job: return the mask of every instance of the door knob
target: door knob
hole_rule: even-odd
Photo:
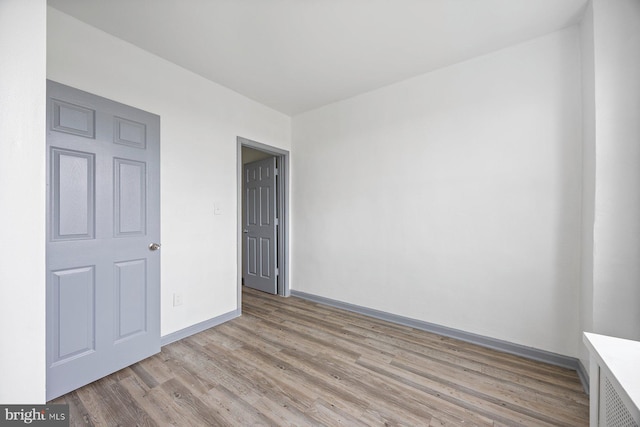
[[[248,233],[248,231],[249,230],[245,229],[244,228],[243,233],[247,234],[245,233]]]
[[[151,243],[150,245],[149,243],[149,248],[151,251],[155,251],[159,249],[161,245],[162,244],[155,243]]]

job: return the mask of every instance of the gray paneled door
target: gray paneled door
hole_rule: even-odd
[[[47,85],[47,313],[47,399],[52,399],[156,353],[160,351],[160,254],[157,247],[150,245],[160,240],[160,172],[159,168],[160,118],[155,115],[48,80]]]
[[[243,177],[245,186],[245,221],[243,229],[245,258],[243,275],[245,286],[273,294],[277,294],[277,278],[278,274],[276,233],[278,224],[276,201],[276,181],[277,177],[276,158],[273,157],[244,165]]]

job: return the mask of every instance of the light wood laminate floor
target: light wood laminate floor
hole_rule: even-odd
[[[503,426],[588,425],[588,400],[575,371],[525,359],[421,331],[296,298],[283,298],[245,289],[243,293],[243,316],[162,348],[159,354],[59,398],[51,403],[69,403],[71,425],[120,426],[305,426],[309,425],[382,426],[386,425],[427,426],[460,425]]]

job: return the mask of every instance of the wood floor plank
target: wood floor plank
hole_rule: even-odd
[[[315,376],[322,377],[348,390],[353,390],[357,395],[366,396],[369,403],[367,410],[375,409],[380,412],[384,413],[388,419],[393,415],[382,412],[385,407],[392,406],[395,410],[395,414],[402,414],[420,420],[419,425],[427,422],[437,410],[435,405],[430,405],[424,396],[407,388],[402,384],[372,376],[370,372],[357,365],[346,365],[340,360],[327,355],[321,355],[311,360],[303,358],[298,358],[298,363]],[[296,360],[295,354],[290,354],[290,361]],[[460,420],[465,419],[461,416]]]
[[[434,341],[443,348],[450,348],[457,352],[476,351],[479,346],[424,331],[417,330],[407,326],[394,324],[357,313],[350,312],[336,308],[302,300],[306,304],[306,309],[313,306],[313,312],[324,311],[323,316],[328,316],[334,319],[341,319],[347,325],[358,326],[393,337],[402,337],[410,341],[414,339],[421,343],[427,340]],[[537,369],[544,369],[545,373],[554,372],[567,378],[579,385],[579,381],[575,376],[573,371],[565,368],[534,361],[494,350],[482,348],[480,353],[490,355],[492,361],[498,361],[502,360],[519,365],[524,365],[529,369],[533,367]],[[295,305],[291,304],[286,310],[296,310]],[[345,329],[351,329],[346,325]]]
[[[348,336],[345,331],[353,332],[373,339],[383,336],[388,336],[392,339],[404,341],[395,345],[404,348],[412,345],[414,340],[418,340],[423,347],[426,340],[442,354],[449,354],[453,357],[459,357],[466,358],[463,356],[486,358],[485,365],[489,370],[493,364],[498,363],[503,359],[512,365],[513,374],[525,379],[530,378],[535,381],[539,375],[534,371],[544,369],[543,375],[549,380],[561,384],[557,380],[558,376],[565,377],[560,380],[567,382],[572,391],[581,391],[582,387],[574,372],[567,369],[532,361],[490,350],[482,349],[482,354],[476,354],[478,346],[457,341],[453,344],[449,344],[450,338],[443,337],[421,331],[416,331],[406,326],[389,324],[377,319],[372,319],[358,314],[340,311],[341,315],[335,314],[333,318],[341,317],[345,319],[350,319],[349,323],[343,324],[342,335]],[[318,324],[324,316],[315,316],[306,314],[307,320],[311,317],[314,321],[306,320],[313,327],[326,329],[326,325]],[[292,307],[288,306],[287,308],[274,312],[274,316],[282,315],[285,311],[291,312]],[[324,308],[329,312],[333,311],[338,312],[334,307]],[[300,324],[300,318],[296,318],[296,323]],[[550,377],[548,374],[554,372],[556,375]],[[505,366],[503,364],[500,369],[504,370]],[[379,340],[377,345],[383,344]],[[523,376],[525,374],[534,376]]]
[[[175,419],[178,412],[174,407],[168,407],[166,403],[168,399],[163,401],[156,398],[157,394],[160,390],[151,391],[139,378],[133,376],[120,381],[121,386],[128,392],[135,401],[138,406],[142,407],[153,420],[160,426],[173,426],[178,427],[179,425]]]
[[[251,357],[258,357],[262,359],[271,366],[272,369],[280,369],[280,374],[285,374],[293,381],[299,384],[299,388],[304,387],[312,390],[319,395],[319,397],[332,402],[342,407],[345,411],[353,409],[354,415],[359,415],[369,404],[366,396],[362,396],[337,384],[325,377],[321,377],[314,375],[306,370],[305,367],[295,361],[287,360],[282,353],[278,353],[278,356],[270,355],[248,345],[243,349],[241,354],[248,358]]]
[[[324,345],[334,348],[336,352],[352,351],[356,356],[365,353],[387,358],[391,361],[395,348],[392,350],[376,343],[371,343],[362,336],[347,331],[342,324],[332,324],[328,322],[321,323],[315,320],[309,320],[309,315],[302,318],[294,314],[284,314],[280,311],[271,314],[271,318],[280,316],[282,319],[279,324],[281,329],[285,329],[291,333],[304,333],[318,341]],[[262,322],[268,322],[268,318],[262,318]]]
[[[151,427],[157,425],[148,415],[143,408],[135,404],[130,395],[120,386],[119,381],[129,376],[121,376],[120,378],[115,374],[112,376],[106,377],[88,385],[87,395],[91,394],[93,402],[99,402],[99,411],[104,421],[94,423],[98,425],[120,425],[147,426]],[[79,398],[83,399],[82,394]]]
[[[230,425],[239,426],[251,426],[258,425],[263,426],[277,425],[277,423],[266,415],[240,397],[226,389],[224,386],[219,385],[209,391],[201,397],[202,402],[215,409],[217,414],[226,420]]]
[[[96,391],[104,387],[106,388],[105,383],[97,381],[73,392],[78,397],[78,401],[85,407],[90,421],[94,426],[103,426],[110,425],[104,415],[108,411],[108,407]],[[70,423],[76,423],[78,420],[72,418]],[[70,417],[73,412],[74,411],[70,410]],[[73,404],[70,400],[66,403]]]
[[[534,377],[540,376],[557,384],[569,384],[573,390],[581,390],[581,385],[574,371],[564,368],[526,359],[497,351],[480,347],[476,345],[455,340],[422,331],[397,331],[390,325],[378,326],[373,320],[370,325],[362,322],[347,325],[344,329],[373,338],[389,341],[400,347],[407,348],[416,347],[420,349],[431,350],[443,354],[449,354],[455,357],[484,361],[488,366],[497,365],[503,370],[508,368],[513,372]],[[554,374],[550,378],[549,374]]]
[[[191,424],[198,425],[233,425],[225,422],[225,418],[218,408],[204,403],[199,397],[194,395],[177,379],[170,379],[159,387],[170,397],[177,407],[179,407],[187,413]]]
[[[352,414],[342,409],[335,403],[330,403],[323,400],[324,399],[319,399],[314,406],[313,412],[318,420],[319,419],[323,425],[335,425],[359,427],[367,427],[367,424],[360,421],[361,417],[361,414]]]
[[[401,382],[423,393],[425,399],[429,396],[434,397],[438,400],[437,404],[442,406],[442,401],[450,403],[459,410],[464,409],[474,417],[478,416],[511,425],[549,426],[554,424],[519,412],[507,407],[506,403],[501,403],[491,399],[486,399],[473,392],[469,393],[465,388],[455,385],[448,384],[426,376],[421,378],[410,372],[400,368],[403,372],[399,373],[393,369],[386,367],[382,369],[368,366],[371,370],[386,376],[390,380]],[[446,415],[457,416],[456,412],[448,411]],[[393,368],[397,368],[394,364]]]
[[[505,353],[294,297],[285,298],[243,288],[243,316],[164,347],[160,353],[57,399],[53,403],[69,403],[72,426],[235,426],[243,425],[280,426],[455,426],[468,425],[501,427],[512,426],[588,426],[589,402],[574,371]]]
[[[409,370],[418,375],[423,375],[435,378],[440,382],[448,384],[455,384],[483,395],[486,400],[500,403],[506,407],[510,407],[520,412],[528,414],[553,412],[557,419],[570,424],[580,421],[580,417],[576,417],[575,413],[586,409],[584,405],[580,407],[573,402],[567,400],[549,399],[537,392],[505,381],[496,382],[495,378],[476,373],[465,369],[422,358],[401,355],[391,364]]]
[[[284,405],[288,403],[305,410],[309,408],[310,404],[317,396],[308,394],[296,387],[290,387],[286,380],[288,375],[282,375],[282,368],[266,361],[257,351],[246,352],[244,348],[236,350],[237,358],[231,359],[225,357],[225,352],[211,342],[204,349],[213,357],[211,363],[216,365],[219,370],[220,382],[239,396],[246,396],[256,391],[262,395],[271,397],[279,401]],[[263,370],[266,366],[267,373]],[[276,397],[274,392],[279,392]]]
[[[182,359],[168,358],[165,362],[179,380],[195,395],[200,395],[205,393],[216,386],[216,382],[211,378],[203,373],[207,372],[200,365],[188,363]]]
[[[574,371],[568,369],[531,360],[485,348],[472,344],[426,332],[417,330],[401,325],[397,325],[371,318],[355,313],[346,312],[329,306],[327,310],[337,311],[333,318],[343,319],[343,330],[378,341],[389,342],[401,348],[409,348],[414,345],[418,348],[465,359],[481,361],[487,366],[498,366],[500,370],[535,379],[543,379],[568,388],[573,391],[582,391],[582,386]]]
[[[70,393],[54,400],[52,403],[57,404],[68,404],[69,406],[70,427],[81,426],[92,427],[95,425],[89,413],[76,393]]]

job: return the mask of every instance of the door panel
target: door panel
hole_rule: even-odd
[[[90,266],[81,268],[53,272],[53,288],[54,300],[53,304],[54,336],[57,338],[54,343],[54,354],[53,363],[58,364],[68,359],[94,350],[95,335],[95,286],[94,267]]]
[[[116,307],[115,311],[116,315],[116,342],[126,339],[136,334],[145,332],[146,328],[147,298],[146,281],[147,270],[146,259],[115,263],[115,275]]]
[[[51,128],[56,131],[78,135],[90,138],[94,138],[95,117],[95,110],[54,99],[52,100],[53,112],[53,120]]]
[[[140,123],[118,117],[114,118],[115,129],[114,142],[143,149],[146,147],[146,126],[144,123]]]
[[[272,243],[272,239],[260,237],[260,241],[261,245],[260,251],[261,265],[260,276],[264,278],[268,278],[272,277],[273,268],[271,268],[271,262],[273,259],[273,254],[271,249]]]
[[[53,213],[53,239],[58,241],[70,239],[90,239],[94,237],[94,154],[58,149],[52,149],[51,155],[53,162],[53,169],[54,173],[52,178],[53,194],[52,203]]]
[[[244,254],[245,258],[244,267],[244,285],[273,294],[277,294],[277,239],[276,226],[276,159],[273,157],[244,165],[245,195]]]
[[[257,253],[257,240],[255,237],[247,236],[245,240],[246,244],[247,260],[247,271],[244,277],[251,276],[257,276],[257,261],[256,257]]]
[[[158,116],[49,81],[47,116],[48,175],[47,304],[47,400],[52,399],[156,353],[160,350],[160,253],[149,250],[149,244],[160,240],[159,203],[160,180],[159,161],[160,128]]]
[[[146,196],[145,192],[146,184],[146,163],[116,158],[114,162],[115,177],[114,184],[114,198],[115,234],[118,237],[123,237],[127,235],[144,235],[145,231],[146,214],[145,210],[146,204]]]

